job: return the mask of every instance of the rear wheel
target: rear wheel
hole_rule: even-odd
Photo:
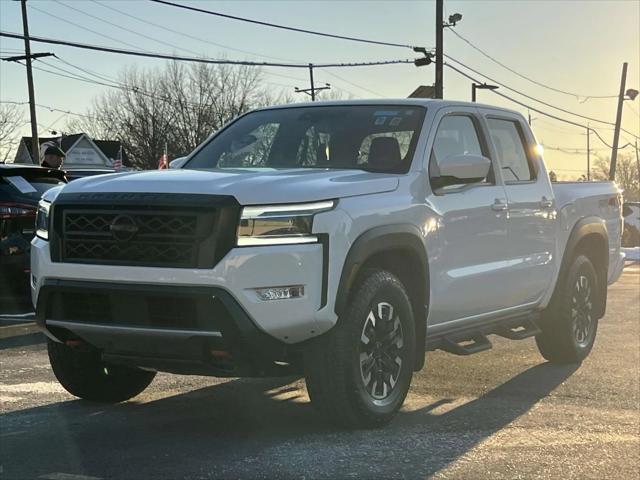
[[[48,354],[53,371],[60,384],[72,395],[88,400],[100,402],[115,403],[130,399],[143,391],[154,379],[156,372],[118,365],[113,365],[103,362],[98,351],[73,348],[64,344],[48,340]]]
[[[377,427],[388,422],[404,402],[412,377],[415,353],[414,318],[409,300],[401,282],[387,271],[373,270],[366,273],[335,328],[313,343],[306,353],[305,362],[307,388],[313,404],[331,421],[347,427]]]
[[[598,324],[598,319],[596,315],[599,292],[598,276],[590,260],[585,255],[577,255],[565,277],[556,288],[558,288],[551,306],[545,314],[541,327],[542,333],[535,338],[539,349],[544,358],[554,363],[579,363],[590,353],[595,341]]]

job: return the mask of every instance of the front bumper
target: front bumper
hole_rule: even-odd
[[[226,376],[254,376],[277,375],[290,369],[292,363],[297,363],[297,352],[260,330],[236,301],[227,291],[218,288],[162,286],[148,284],[124,285],[95,282],[60,280],[44,280],[39,289],[36,319],[38,326],[55,341],[66,342],[80,340],[100,350],[104,360],[175,373]]]
[[[332,326],[319,312],[326,312],[326,294],[322,293],[327,284],[321,272],[325,272],[322,244],[234,248],[212,269],[161,268],[99,265],[51,262],[49,242],[36,238],[32,243],[31,254],[32,276],[32,300],[36,309],[39,324],[49,335],[57,339],[61,331],[70,332],[103,349],[106,355],[121,355],[124,347],[128,356],[137,353],[155,355],[180,343],[185,344],[173,353],[176,358],[188,359],[192,353],[219,343],[217,339],[255,338],[254,342],[232,342],[236,351],[241,346],[255,352],[266,346],[270,356],[281,347],[302,342],[323,333]],[[198,310],[196,323],[184,328],[174,325],[168,328],[151,325],[120,325],[118,315],[106,322],[87,322],[77,318],[70,319],[61,314],[52,315],[52,300],[57,294],[78,291],[104,293],[119,288],[123,295],[136,296],[153,295],[159,298],[176,294],[197,297],[214,297],[221,300],[233,325],[220,329],[208,311]],[[289,285],[304,285],[304,294],[298,298],[264,301],[259,298],[254,289]],[[145,351],[144,341],[154,339],[155,344],[150,351]],[[176,371],[161,366],[161,370]],[[134,363],[142,365],[143,358]]]

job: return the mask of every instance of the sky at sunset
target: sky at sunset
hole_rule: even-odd
[[[629,62],[627,88],[640,89],[640,0],[561,1],[445,1],[446,13],[460,12],[464,18],[455,28],[458,33],[505,65],[530,79],[579,96],[555,92],[529,82],[488,59],[452,33],[445,31],[445,53],[489,77],[530,96],[566,110],[610,122],[615,120],[616,98],[587,98],[591,96],[616,96],[619,90],[622,62]],[[342,62],[416,58],[410,49],[371,45],[305,35],[219,18],[139,0],[74,0],[46,1],[28,0],[31,35],[131,49],[244,60],[264,60],[269,56],[297,62]],[[299,1],[239,1],[233,2],[189,1],[184,3],[221,12],[299,27],[396,43],[434,47],[435,2]],[[418,68],[413,64],[316,71],[316,81],[331,83],[335,89],[355,98],[405,97],[419,85],[433,84],[434,65]],[[586,130],[562,123],[531,111],[533,128],[539,141],[545,145],[545,162],[563,178],[579,177],[586,167]],[[34,71],[37,103],[75,112],[84,112],[94,97],[109,88]],[[163,60],[141,59],[42,44],[32,44],[33,52],[52,52],[69,63],[114,78],[125,66],[162,66]],[[28,99],[24,66],[0,62],[0,101],[23,101]],[[292,92],[294,86],[305,87],[308,82],[305,70],[264,68],[267,87]],[[21,34],[22,29],[19,2],[0,0],[0,29]],[[470,100],[470,81],[445,68],[445,99]],[[43,134],[52,129],[63,129],[69,115],[38,108],[38,122]],[[625,101],[623,127],[640,136],[640,96],[634,101]],[[584,125],[589,121],[564,113],[502,88],[500,92],[543,110]],[[485,90],[477,93],[480,102],[505,106],[527,113],[526,109]],[[0,56],[12,55],[24,46],[20,40],[0,38]],[[612,126],[590,122],[608,144],[612,142]],[[610,150],[592,136],[593,155],[610,156]],[[127,16],[123,13],[196,37],[191,39]],[[46,64],[74,71],[58,60],[46,59]],[[635,138],[623,133],[621,146]],[[30,135],[29,126],[25,124],[23,134]],[[49,69],[42,61],[34,65]]]

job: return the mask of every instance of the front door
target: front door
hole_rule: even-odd
[[[495,162],[492,170],[484,181],[468,185],[454,185],[438,189],[434,188],[427,201],[439,217],[436,245],[430,245],[430,285],[429,328],[467,322],[478,316],[503,309],[509,305],[500,293],[504,284],[508,281],[508,260],[505,253],[508,249],[507,218],[507,200],[504,188],[495,177]],[[437,176],[437,162],[449,155],[464,154],[489,155],[488,145],[475,108],[458,109],[454,111],[444,111],[435,121],[437,127],[430,158],[430,177]]]

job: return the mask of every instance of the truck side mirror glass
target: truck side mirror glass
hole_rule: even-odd
[[[438,175],[433,180],[437,189],[449,185],[460,185],[480,182],[486,179],[491,167],[491,161],[487,158],[481,155],[471,154],[454,154],[444,158],[437,166]]]
[[[169,168],[172,169],[178,169],[182,167],[186,162],[187,161],[187,157],[180,157],[173,160],[169,163]]]

